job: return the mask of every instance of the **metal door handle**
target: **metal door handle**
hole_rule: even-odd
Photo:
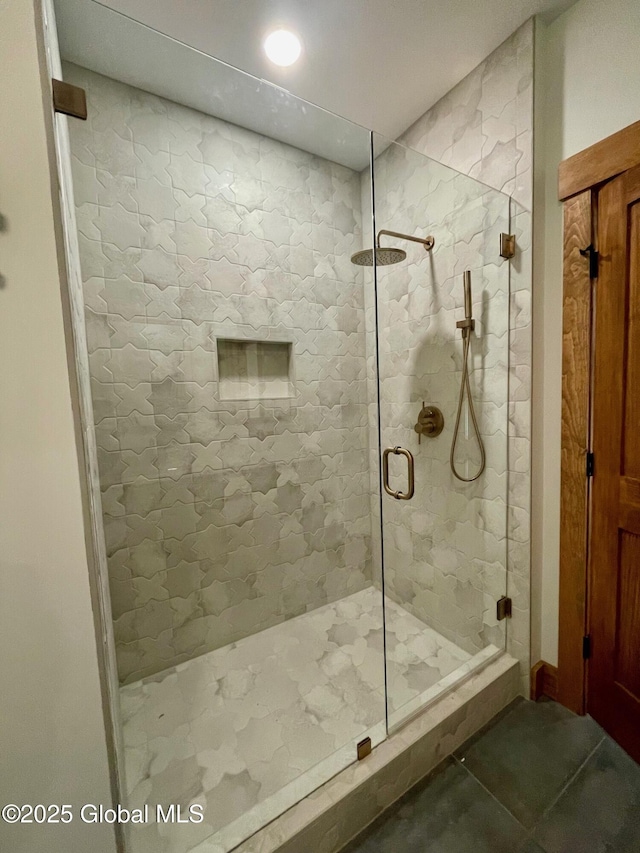
[[[384,449],[383,455],[383,484],[386,493],[398,500],[408,500],[413,497],[415,489],[414,462],[414,457],[410,451],[399,446]],[[389,455],[393,453],[396,455],[403,455],[407,459],[408,465],[408,491],[405,493],[391,489],[389,485]]]

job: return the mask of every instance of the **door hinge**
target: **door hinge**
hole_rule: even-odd
[[[595,466],[595,457],[593,452],[587,452],[586,457],[586,475],[588,478],[594,476]]]
[[[589,274],[591,279],[598,279],[599,263],[599,253],[592,244],[591,244],[584,249],[579,250],[581,255],[589,258]]]
[[[505,233],[501,233],[500,238],[500,257],[507,259],[511,259],[514,257],[516,248],[516,242],[515,235]]]
[[[583,644],[582,653],[583,659],[588,660],[591,656],[591,639],[590,635],[585,635],[583,638]]]
[[[84,120],[87,120],[87,106],[85,90],[79,87],[63,81],[53,78],[52,81],[52,94],[54,110],[67,115]]]
[[[508,617],[512,617],[512,601],[510,597],[502,596],[497,602],[497,616],[498,622]]]
[[[361,741],[357,745],[357,759],[362,760],[372,753],[372,748],[371,737],[367,737]]]

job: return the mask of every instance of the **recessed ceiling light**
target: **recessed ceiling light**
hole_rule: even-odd
[[[270,33],[264,40],[264,49],[267,56],[274,64],[285,67],[291,65],[296,62],[301,53],[301,43],[299,38],[292,32],[284,29],[279,29]]]

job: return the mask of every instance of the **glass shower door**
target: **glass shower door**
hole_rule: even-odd
[[[65,80],[86,89],[88,121],[69,124],[82,290],[76,297],[86,316],[87,370],[91,383],[115,656],[119,675],[127,808],[174,804],[202,806],[204,821],[187,827],[153,822],[130,827],[129,852],[181,853],[200,848],[229,851],[357,759],[357,744],[369,738],[373,747],[386,737],[382,597],[372,552],[370,481],[370,387],[367,381],[364,274],[349,258],[362,248],[362,198],[370,199],[370,133],[102,6],[57,0]]]
[[[390,730],[505,649],[505,622],[497,618],[497,601],[505,595],[507,572],[507,461],[509,318],[509,262],[500,256],[500,233],[509,233],[509,197],[405,147],[375,136],[374,149],[376,241],[375,289],[381,457],[382,560],[386,631],[387,705]],[[468,384],[464,371],[465,337],[468,341]]]
[[[392,729],[504,647],[504,624],[496,620],[496,601],[506,589],[508,266],[498,255],[500,232],[509,232],[509,199],[401,145],[374,138],[374,230],[370,133],[96,3],[56,0],[66,80],[87,89],[89,120],[70,126],[78,236],[109,583],[122,716],[128,806],[177,802],[204,806],[204,822],[187,830],[153,823],[130,830],[129,851],[230,850],[356,760],[358,743],[379,744]],[[455,478],[448,463],[463,369],[464,271],[470,271],[474,328],[467,322],[471,394],[486,452],[486,469],[469,483]],[[459,475],[470,480],[480,460],[468,400],[463,401],[455,459]],[[363,253],[380,234],[384,267]],[[380,486],[384,450],[386,491]]]

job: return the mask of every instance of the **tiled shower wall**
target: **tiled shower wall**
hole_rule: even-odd
[[[512,196],[516,203],[511,225],[517,241],[516,256],[510,266],[509,409],[508,495],[508,568],[507,591],[513,602],[513,616],[507,627],[507,649],[521,664],[522,691],[528,692],[530,632],[530,446],[531,424],[531,370],[532,200],[534,24],[531,18],[482,63],[410,127],[399,141],[435,159]]]
[[[96,429],[118,662],[121,680],[131,681],[226,644],[370,585],[371,571],[366,375],[362,272],[348,260],[361,245],[360,175],[346,168],[69,64],[64,77],[88,90],[89,121],[70,125]],[[220,399],[216,340],[251,342],[226,345],[224,367],[232,389],[251,386],[252,400]],[[278,342],[277,357],[256,362],[254,341]]]
[[[399,604],[472,655],[492,644],[504,648],[504,624],[496,619],[496,600],[506,593],[507,523],[508,326],[509,263],[498,255],[499,234],[508,229],[510,198],[400,145],[391,145],[376,158],[376,226],[436,240],[430,255],[420,246],[403,243],[408,255],[405,263],[377,269],[381,430],[383,448],[399,445],[410,449],[415,459],[415,496],[409,503],[383,497],[385,591]],[[449,458],[462,375],[462,339],[455,322],[464,318],[463,270],[471,270],[475,325],[469,360],[472,394],[488,461],[484,473],[474,483],[461,483],[450,471]],[[466,396],[456,452],[459,473],[473,477],[480,459],[475,437],[468,423]],[[440,436],[419,438],[414,429],[423,403],[441,408],[445,424]],[[392,468],[393,488],[404,488],[407,464],[400,458]]]

